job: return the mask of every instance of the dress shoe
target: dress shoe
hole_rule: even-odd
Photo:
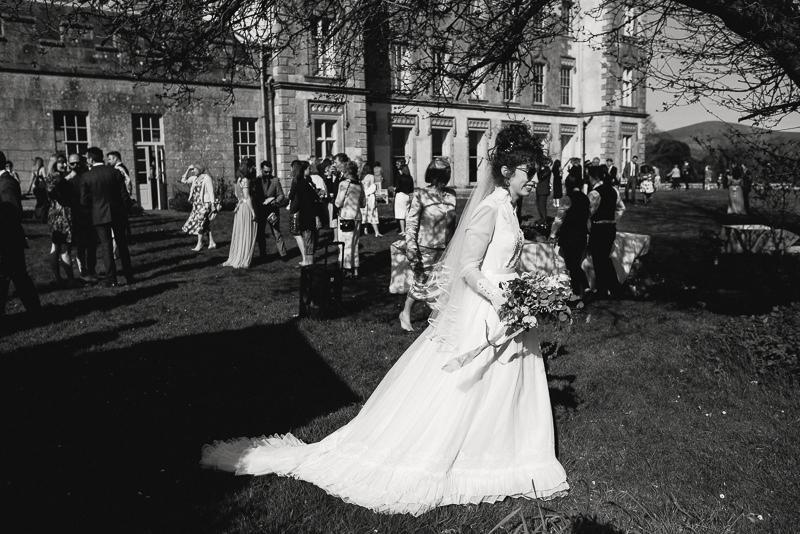
[[[112,287],[118,287],[118,283],[116,280],[112,280],[108,279],[110,280],[103,280],[101,283],[102,286],[111,288]]]

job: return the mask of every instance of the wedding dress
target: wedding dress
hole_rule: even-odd
[[[441,368],[453,358],[481,345],[500,322],[494,308],[484,295],[486,283],[496,288],[499,282],[513,278],[524,240],[507,190],[498,188],[482,200],[467,223],[459,274],[469,287],[452,313],[458,326],[450,339],[443,339],[433,324],[400,357],[353,420],[317,443],[305,444],[290,434],[224,442],[204,447],[202,465],[252,475],[278,474],[308,481],[345,501],[383,513],[407,513],[418,515],[436,506],[499,501],[507,497],[550,499],[568,491],[565,471],[555,456],[553,422],[546,375],[536,331],[526,332],[498,347],[489,347],[468,364],[450,373]]]

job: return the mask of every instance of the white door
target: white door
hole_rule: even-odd
[[[139,201],[143,209],[154,209],[154,199],[152,193],[150,179],[152,173],[151,166],[151,146],[136,146],[134,149],[135,158],[134,159],[134,173],[139,195]]]

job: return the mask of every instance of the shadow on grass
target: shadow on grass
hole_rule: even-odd
[[[119,336],[117,331],[92,332],[62,341],[17,350],[3,356],[0,393],[5,411],[4,435],[10,440],[7,458],[14,458],[4,470],[3,499],[12,531],[40,532],[53,525],[70,526],[73,531],[154,532],[214,532],[217,502],[227,493],[249,481],[229,475],[201,470],[199,462],[201,446],[214,440],[284,432],[359,400],[291,325],[275,325],[136,344],[126,348],[96,352],[82,352]],[[133,322],[122,330],[142,326]]]
[[[93,312],[110,310],[129,305],[179,287],[179,282],[166,282],[161,284],[146,286],[142,285],[134,286],[123,286],[115,288],[104,288],[96,286],[90,290],[95,291],[104,291],[104,295],[95,295],[82,300],[71,301],[64,304],[53,304],[44,306],[39,316],[31,316],[26,313],[21,313],[5,316],[0,324],[0,334],[8,334],[20,331],[35,326],[68,321]],[[70,291],[80,292],[83,290],[78,288]]]

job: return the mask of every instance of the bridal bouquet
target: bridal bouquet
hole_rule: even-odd
[[[550,275],[526,272],[511,280],[500,283],[506,300],[497,312],[502,326],[493,334],[489,332],[487,324],[486,342],[480,346],[449,361],[443,366],[443,370],[453,372],[470,362],[488,347],[498,346],[515,337],[520,333],[537,326],[540,321],[553,321],[557,323],[572,323],[572,313],[567,303],[576,299],[572,293],[569,276],[565,273]]]
[[[569,276],[564,273],[549,275],[526,272],[516,278],[501,284],[506,300],[499,310],[498,314],[502,322],[511,330],[527,330],[538,325],[539,320],[551,320],[557,322],[572,322],[572,313],[567,304],[573,298]]]

